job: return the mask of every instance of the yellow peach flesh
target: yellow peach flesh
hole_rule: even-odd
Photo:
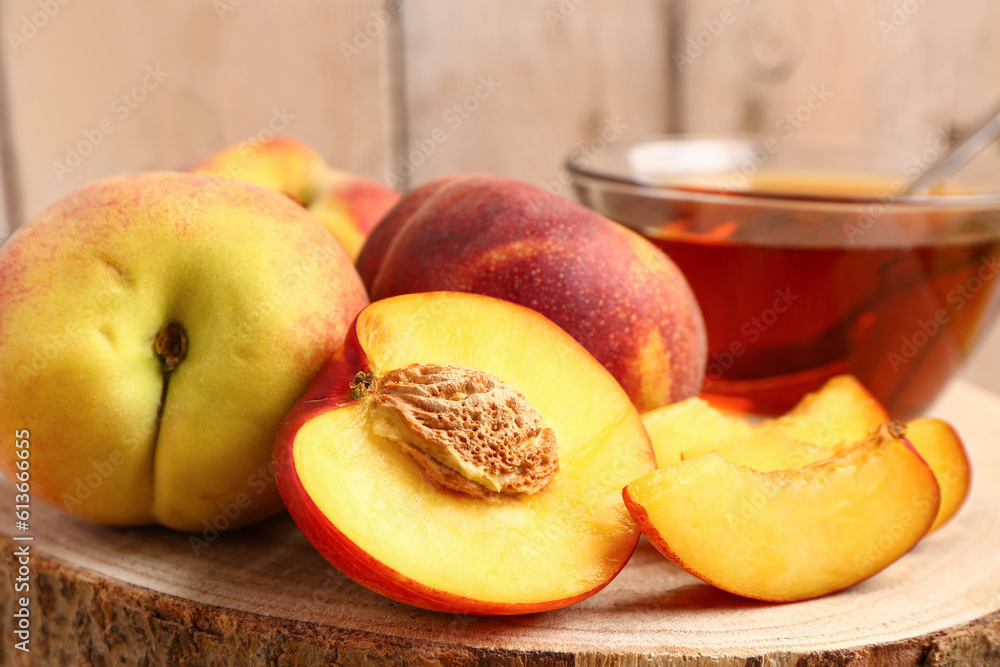
[[[934,475],[923,461],[902,439],[874,437],[823,462],[799,469],[765,473],[731,463],[716,451],[660,469],[628,485],[625,500],[650,540],[673,561],[705,581],[736,594],[766,600],[787,601],[811,598],[845,588],[876,573],[910,550],[928,530],[937,513],[940,497]]]
[[[752,425],[745,420],[723,414],[701,398],[691,398],[683,401],[642,414],[643,423],[648,432],[656,454],[657,465],[661,467],[680,461],[684,451],[709,443],[737,438],[747,435],[753,431]]]
[[[356,332],[374,373],[418,363],[441,363],[485,370],[520,391],[557,433],[560,468],[550,486],[539,494],[485,501],[444,493],[429,482],[414,462],[393,441],[373,435],[367,399],[315,416],[297,431],[293,450],[294,466],[302,484],[321,513],[361,550],[393,570],[428,587],[457,596],[491,602],[521,603],[569,598],[601,586],[620,569],[633,550],[639,534],[621,499],[621,487],[654,467],[646,435],[630,401],[611,376],[574,341],[543,318],[524,308],[473,295],[413,295],[379,302],[360,314]],[[496,341],[517,341],[498,354]]]
[[[951,426],[942,420],[929,418],[920,418],[907,423],[907,438],[933,470],[941,488],[941,505],[931,531],[937,530],[954,516],[963,504],[971,486],[971,466],[966,452],[960,438]]]
[[[870,430],[889,421],[890,417],[881,405],[855,377],[848,375],[832,377],[817,391],[806,395],[785,416],[763,422],[762,428],[779,428],[792,437],[832,450],[864,439]]]

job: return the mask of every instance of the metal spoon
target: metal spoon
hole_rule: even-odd
[[[903,191],[903,195],[926,195],[946,178],[951,175],[994,140],[1000,133],[1000,110],[979,128],[951,148]]]

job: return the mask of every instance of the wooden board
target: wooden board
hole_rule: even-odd
[[[959,380],[929,413],[951,420],[967,441],[976,478],[970,499],[955,520],[877,577],[838,594],[798,604],[776,605],[745,600],[711,588],[670,564],[643,541],[630,564],[603,592],[573,607],[543,614],[495,618],[432,613],[391,602],[351,582],[332,568],[310,547],[286,515],[193,548],[188,535],[157,528],[113,529],[91,526],[36,505],[28,533],[14,531],[12,487],[3,485],[0,509],[4,563],[0,584],[0,664],[222,664],[269,665],[414,663],[637,665],[1000,664],[1000,446],[1000,397]],[[13,649],[13,580],[17,571],[11,534],[30,535],[31,655]]]
[[[444,0],[405,4],[403,15],[403,41],[405,144],[393,164],[393,173],[408,176],[411,186],[453,172],[486,172],[528,180],[569,195],[568,175],[561,164],[570,150],[593,141],[663,133],[667,130],[669,85],[672,67],[669,62],[669,3],[664,0],[495,0],[460,3]]]
[[[0,4],[0,24],[5,28],[2,63],[7,82],[12,149],[20,185],[23,217],[28,220],[64,194],[94,179],[130,171],[178,168],[213,150],[275,131],[300,138],[316,148],[333,166],[379,178],[391,160],[395,115],[391,51],[398,20],[385,9],[385,0],[304,0],[291,11],[284,3],[255,3],[238,0],[178,0],[135,3],[80,3],[61,1],[13,0]]]
[[[823,0],[807,3],[790,0],[687,0],[675,4],[672,56],[675,71],[673,129],[688,132],[769,132],[784,138],[785,133],[900,138],[920,150],[940,132],[967,128],[1000,101],[1000,80],[981,63],[995,62],[1000,50],[994,27],[1000,18],[1000,5],[990,0],[958,0],[948,3],[893,0]],[[798,113],[799,117],[790,128],[785,116]]]

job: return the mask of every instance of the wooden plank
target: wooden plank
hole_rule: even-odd
[[[240,531],[191,535],[154,527],[117,529],[89,525],[34,502],[31,508],[27,592],[14,592],[21,565],[13,551],[27,542],[14,542],[15,527],[13,486],[4,480],[0,485],[0,657],[2,664],[63,665],[81,662],[104,664],[227,664],[238,653],[240,664],[437,664],[732,665],[918,665],[932,655],[934,664],[997,665],[1000,636],[1000,531],[1000,485],[975,483],[967,503],[955,518],[882,573],[841,593],[793,604],[767,604],[724,593],[678,569],[644,541],[619,576],[595,596],[565,609],[533,615],[490,617],[428,612],[392,602],[356,584],[324,562],[285,514]],[[933,410],[953,423],[966,440],[977,480],[1000,476],[1000,449],[994,445],[1000,422],[1000,398],[965,384],[955,384]],[[28,601],[32,654],[13,649],[20,596]]]
[[[10,56],[6,49],[0,49],[0,246],[13,232],[15,221],[20,217],[18,211],[18,197],[19,193],[12,169],[14,157],[11,142],[11,131],[9,119],[10,102],[7,90],[6,70],[3,66],[4,61]],[[0,34],[6,34],[5,26],[0,11]]]
[[[8,208],[6,196],[7,187],[6,182],[6,171],[3,158],[4,150],[4,146],[0,143],[0,245],[2,245],[13,232],[13,223]],[[5,140],[0,135],[0,142]]]
[[[659,133],[666,130],[669,71],[667,56],[668,6],[665,0],[545,0],[492,0],[470,4],[433,0],[405,8],[403,17],[407,135],[403,152],[394,158],[391,175],[415,184],[452,172],[490,172],[545,184],[568,193],[561,163],[571,149],[601,137],[618,138],[634,134]]]
[[[279,3],[253,3],[230,0],[135,3],[68,3],[56,1],[15,0],[2,4],[6,74],[12,102],[11,124],[19,161],[25,215],[29,217],[71,189],[96,178],[125,171],[176,168],[209,151],[275,130],[292,135],[316,147],[333,166],[378,177],[388,163],[393,135],[392,80],[389,53],[395,32],[395,17],[385,9],[383,0],[306,0],[291,11]]]
[[[963,0],[947,3],[912,0],[846,0],[803,3],[792,0],[689,0],[676,3],[674,45],[671,56],[678,71],[674,91],[675,129],[688,132],[711,131],[782,132],[790,126],[796,133],[898,137],[922,148],[940,132],[967,126],[1000,100],[1000,80],[988,64],[1000,59],[1000,38],[994,29],[1000,19],[1000,5],[990,0]]]
[[[976,383],[1000,395],[1000,322],[996,322],[992,329],[986,332],[983,339],[977,349],[970,358],[962,374],[963,378]]]

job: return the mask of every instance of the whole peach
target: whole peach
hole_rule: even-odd
[[[287,198],[267,190],[233,181],[218,189],[210,178],[182,173],[149,173],[108,178],[73,192],[18,230],[0,252],[0,429],[23,434],[0,445],[0,472],[22,484],[30,481],[31,496],[83,519],[110,525],[157,523],[181,530],[198,531],[246,525],[283,509],[270,468],[274,435],[282,419],[327,358],[339,347],[350,323],[368,301],[360,280],[345,253],[317,220]]]
[[[353,173],[337,170],[327,166],[322,157],[307,145],[288,137],[279,136],[269,140],[249,141],[226,147],[187,166],[186,171],[210,176],[221,181],[236,181],[248,183],[284,194],[308,209],[337,240],[351,259],[355,259],[369,233],[382,217],[399,200],[399,194],[377,182]]]
[[[580,205],[525,182],[488,175],[452,176],[428,183],[408,192],[371,234],[356,263],[373,300],[407,293],[443,290],[464,291],[505,299],[538,311],[567,331],[613,374],[641,412],[698,394],[706,364],[706,334],[700,309],[683,274],[664,253],[637,234]],[[510,345],[528,345],[531,341],[510,341]]]

